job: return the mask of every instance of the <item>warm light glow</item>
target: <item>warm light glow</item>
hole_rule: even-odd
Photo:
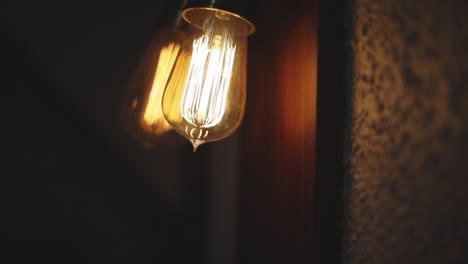
[[[181,107],[182,116],[191,124],[203,128],[207,128],[217,125],[221,120],[224,114],[229,86],[230,82],[236,46],[230,37],[226,32],[222,35],[209,36],[215,32],[210,28],[209,32],[193,42],[193,50],[189,73],[182,98]]]
[[[183,141],[172,131],[172,127],[166,120],[162,110],[162,99],[166,85],[173,69],[180,52],[181,52],[184,33],[178,29],[174,28],[160,28],[156,33],[149,44],[139,62],[123,94],[122,100],[121,117],[122,124],[128,134],[141,143],[147,149],[162,147],[175,146]],[[174,112],[179,110],[170,110]]]
[[[247,37],[255,31],[254,26],[242,17],[226,11],[212,8],[193,8],[183,11],[183,17],[190,25],[184,44],[176,60],[174,68],[165,90],[163,100],[163,114],[174,130],[192,142],[195,151],[199,145],[207,142],[219,140],[228,136],[236,130],[241,122],[245,111],[246,91]]]
[[[160,54],[156,69],[152,86],[147,98],[146,106],[142,114],[142,120],[144,126],[153,131],[155,135],[160,135],[170,130],[171,126],[166,121],[162,112],[161,102],[164,90],[166,84],[178,53],[180,49],[180,45],[172,42],[162,48]]]

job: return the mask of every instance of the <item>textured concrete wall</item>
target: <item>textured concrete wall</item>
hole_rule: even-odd
[[[352,58],[348,76],[350,97],[349,116],[350,139],[347,157],[348,175],[346,180],[348,203],[346,224],[345,263],[365,264],[370,263],[468,263],[468,25],[466,17],[467,5],[464,1],[384,0],[350,0],[349,6],[351,38],[349,42],[349,53]]]

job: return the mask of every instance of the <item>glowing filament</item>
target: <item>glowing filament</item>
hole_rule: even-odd
[[[205,34],[199,38],[194,40],[192,56],[189,68],[187,81],[186,81],[180,107],[182,115],[186,121],[195,126],[202,128],[207,128],[215,126],[222,120],[225,110],[236,50],[236,44],[232,39],[227,28],[219,33],[215,33],[215,27],[209,27]],[[200,130],[199,139],[202,135]]]
[[[171,129],[171,126],[166,121],[162,111],[161,102],[165,86],[167,82],[178,53],[180,48],[180,45],[176,43],[170,43],[170,44],[161,49],[159,60],[157,65],[151,90],[149,94],[145,108],[143,112],[143,119],[145,124],[152,127],[158,135]]]

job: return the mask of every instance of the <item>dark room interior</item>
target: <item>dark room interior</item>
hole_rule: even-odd
[[[0,5],[1,63],[0,81],[5,115],[2,132],[3,158],[0,181],[0,263],[188,263],[199,264],[298,263],[356,264],[417,263],[468,263],[468,157],[468,34],[467,3],[459,0],[436,1],[372,0],[303,0],[295,1],[205,0],[65,1],[6,1]],[[189,141],[171,130],[150,144],[129,134],[122,119],[124,95],[135,79],[135,70],[153,62],[155,36],[167,36],[159,31],[177,18],[176,10],[210,5],[245,17],[257,30],[248,37],[245,114],[240,127],[229,137],[202,145],[194,152]],[[188,24],[182,20],[177,29],[187,31]]]

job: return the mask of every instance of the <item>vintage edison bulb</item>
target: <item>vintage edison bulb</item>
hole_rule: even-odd
[[[255,28],[253,24],[236,14],[219,9],[204,7],[206,8],[190,8],[183,11],[181,16],[190,24],[188,29],[164,93],[162,105],[164,116],[173,129],[191,142],[195,151],[201,144],[222,139],[232,134],[239,127],[244,115],[246,99],[247,65],[247,36],[255,32]]]
[[[178,142],[176,135],[164,117],[161,106],[163,93],[168,79],[177,56],[181,48],[183,33],[176,28],[161,28],[152,40],[133,75],[125,92],[124,92],[121,118],[126,131],[134,138],[140,141],[147,148],[164,145],[168,146]]]

